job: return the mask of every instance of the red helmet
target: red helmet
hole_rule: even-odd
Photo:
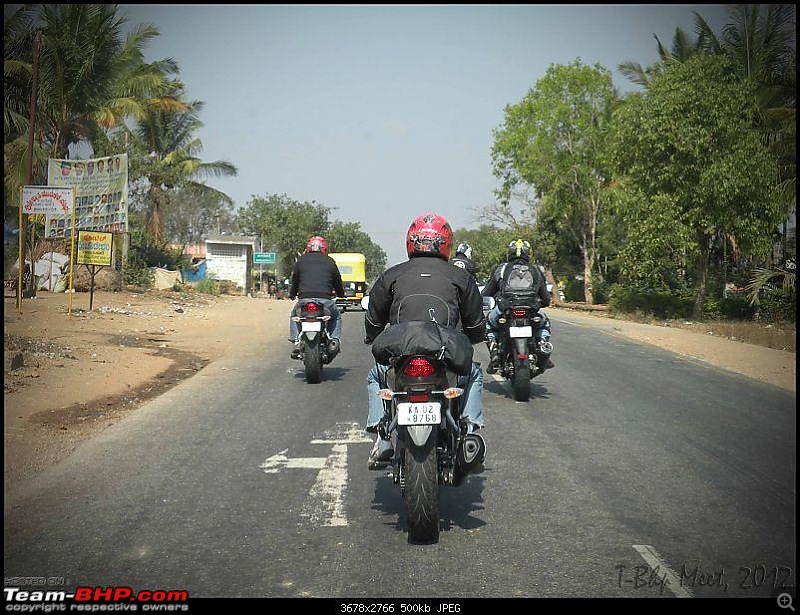
[[[427,255],[438,256],[446,260],[449,259],[452,243],[452,230],[447,220],[438,214],[426,213],[415,218],[412,222],[406,235],[407,253],[409,257],[417,255]]]
[[[312,236],[308,241],[305,249],[305,253],[316,252],[321,252],[327,255],[328,251],[328,245],[326,240],[321,236]]]

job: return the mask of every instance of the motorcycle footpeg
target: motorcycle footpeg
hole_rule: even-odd
[[[539,344],[539,351],[544,354],[550,355],[553,350],[553,346],[551,342],[547,341],[541,341]]]

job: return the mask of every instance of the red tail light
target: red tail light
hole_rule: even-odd
[[[518,317],[523,317],[527,315],[527,310],[525,309],[513,309],[512,312],[513,316]]]
[[[424,377],[429,376],[435,372],[435,368],[427,359],[418,357],[411,360],[403,370],[406,375],[413,377]]]
[[[309,312],[316,312],[320,310],[320,305],[316,303],[311,302],[304,305],[304,309]]]
[[[409,398],[412,403],[426,402],[429,401],[429,397],[427,393],[421,393],[417,394],[409,394]]]

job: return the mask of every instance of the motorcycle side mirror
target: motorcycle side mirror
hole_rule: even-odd
[[[482,299],[484,309],[488,310],[492,310],[495,306],[496,302],[494,297],[488,296],[484,296]]]
[[[360,304],[363,310],[368,310],[369,300],[369,295],[366,295],[361,299]]]

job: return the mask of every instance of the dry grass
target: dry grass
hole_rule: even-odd
[[[664,326],[671,326],[751,344],[758,345],[784,351],[795,352],[796,330],[795,325],[767,325],[751,322],[720,321],[695,322],[678,320],[652,322]]]

